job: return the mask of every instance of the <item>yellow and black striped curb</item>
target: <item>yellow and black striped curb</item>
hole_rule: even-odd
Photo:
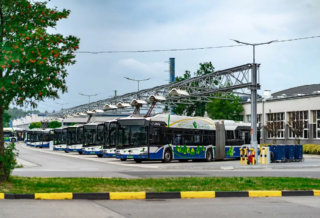
[[[231,197],[275,197],[298,196],[320,196],[320,190],[308,190],[306,191],[236,191],[232,192],[222,191],[198,191],[176,192],[121,192],[99,193],[46,193],[24,194],[10,194],[0,193],[0,199],[23,199],[56,200],[69,200],[73,199],[94,200],[119,200],[152,199],[185,199],[208,198]]]

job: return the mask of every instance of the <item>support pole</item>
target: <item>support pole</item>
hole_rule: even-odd
[[[252,68],[252,73],[251,96],[251,127],[252,131],[251,140],[251,149],[252,147],[255,151],[255,154],[258,154],[257,132],[257,86],[258,88],[257,79],[257,64],[253,63]]]

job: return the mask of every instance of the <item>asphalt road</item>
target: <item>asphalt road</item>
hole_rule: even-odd
[[[194,162],[190,161],[186,163],[172,162],[174,163],[164,164],[160,162],[144,162],[141,164],[137,164],[133,161],[129,161],[123,162],[117,159],[99,158],[94,155],[80,155],[77,153],[67,153],[60,151],[50,151],[46,149],[33,148],[27,147],[23,144],[16,143],[19,151],[20,162],[24,165],[24,168],[15,169],[13,175],[25,176],[50,177],[115,177],[132,178],[155,177],[204,176],[219,176],[223,177],[242,176],[273,176],[277,177],[281,176],[294,177],[309,177],[320,178],[320,159],[307,159],[302,163],[288,163],[272,164],[267,167],[259,165],[255,166],[241,166],[238,160],[206,162]]]
[[[0,218],[16,218],[20,217],[29,218],[39,217],[44,218],[62,218],[66,217],[85,218],[89,217],[102,218],[118,218],[122,217],[135,218],[146,218],[181,217],[185,218],[204,217],[252,217],[267,218],[271,217],[292,218],[308,217],[313,218],[318,218],[320,213],[320,197],[281,197],[277,198],[228,198],[206,199],[187,199],[165,200],[155,200],[111,201],[106,200],[96,201],[79,200],[63,201],[19,200],[5,200],[0,202]]]

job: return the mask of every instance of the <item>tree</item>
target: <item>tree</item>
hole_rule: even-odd
[[[219,93],[215,94],[216,97],[223,97],[223,98],[227,97],[231,99],[227,99],[213,98],[211,102],[207,104],[206,108],[208,115],[211,119],[222,119],[237,120],[235,121],[241,120],[241,114],[243,111],[242,101],[240,97],[235,95],[231,93],[229,93],[223,96]]]
[[[60,128],[62,125],[60,122],[56,121],[51,121],[49,124],[49,128],[54,128],[52,129],[56,128]]]
[[[300,115],[298,111],[294,111],[296,112],[292,112],[288,122],[287,125],[289,129],[290,130],[294,133],[294,137],[295,137],[294,143],[300,145],[300,139],[302,136],[304,128],[307,124],[307,121],[304,121],[301,113]]]
[[[280,132],[280,128],[281,126],[280,122],[277,122],[275,121],[276,115],[271,113],[271,109],[270,112],[269,110],[270,114],[271,121],[267,121],[267,125],[263,126],[271,136],[273,138],[273,142],[271,143],[276,144],[277,142],[276,137],[279,136]]]
[[[9,127],[10,120],[11,116],[7,113],[4,113],[3,116],[3,126],[5,127]]]
[[[47,29],[56,27],[57,21],[68,17],[71,11],[64,9],[60,11],[56,8],[47,8],[47,2],[35,2],[28,0],[1,0],[0,4],[0,106],[0,156],[4,155],[3,118],[4,110],[7,110],[10,104],[20,106],[27,104],[34,108],[37,106],[36,102],[42,101],[46,98],[50,98],[54,99],[59,98],[58,91],[64,93],[67,91],[66,80],[67,73],[66,66],[75,64],[75,55],[72,53],[79,48],[79,39],[73,36],[64,36],[57,34],[48,33]],[[3,163],[0,161],[0,182],[5,180]]]
[[[201,102],[195,101],[194,104],[189,105],[179,104],[177,104],[179,105],[174,107],[173,112],[178,115],[181,115],[185,113],[189,116],[203,116],[205,115],[206,107],[206,102]],[[206,62],[204,63],[200,63],[200,68],[194,74],[195,77],[202,76],[208,74],[213,73],[215,68],[213,66],[211,62]],[[184,75],[181,77],[176,77],[174,81],[178,82],[191,78],[191,74],[190,71],[185,71]],[[196,81],[193,85],[194,87],[198,87],[200,85]],[[190,98],[194,100],[196,99],[194,98]]]
[[[42,123],[40,122],[34,122],[29,125],[29,129],[40,128],[42,128]]]

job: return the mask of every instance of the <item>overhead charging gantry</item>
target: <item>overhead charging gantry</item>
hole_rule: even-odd
[[[259,72],[260,64],[245,64],[240,66],[214,72],[201,76],[195,77],[178,82],[175,82],[151,88],[129,93],[82,105],[62,110],[52,115],[57,117],[70,116],[89,116],[88,123],[94,113],[109,113],[113,110],[117,110],[118,113],[129,112],[136,115],[140,114],[141,109],[147,110],[147,112],[144,116],[150,116],[153,110],[158,102],[170,106],[174,106],[180,104],[193,104],[196,102],[210,102],[214,98],[231,99],[231,94],[242,95],[250,95],[252,100],[251,102],[252,112],[256,112],[256,101],[257,91],[260,87],[258,72]],[[252,137],[253,141],[257,142],[257,129],[256,120],[252,120],[251,124],[253,132]],[[256,149],[257,149],[257,144],[250,144]]]

